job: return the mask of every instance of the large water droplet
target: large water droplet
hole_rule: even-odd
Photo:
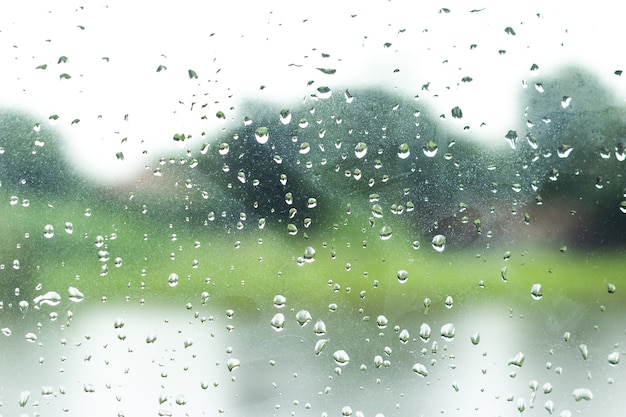
[[[233,358],[229,358],[227,362],[227,367],[230,372],[234,372],[233,371],[241,366],[241,363],[239,359]]]
[[[455,336],[455,327],[453,323],[449,323],[445,324],[441,327],[440,332],[441,336],[446,340],[453,340]]]
[[[406,270],[399,270],[397,273],[397,277],[399,282],[402,283],[406,283],[406,282],[408,279],[409,274],[408,273]]]
[[[525,355],[521,352],[518,352],[515,356],[508,361],[508,365],[510,365],[518,367],[522,367],[524,363],[525,359]]]
[[[334,352],[333,357],[335,361],[338,365],[343,366],[347,365],[350,359],[349,356],[345,350],[338,350]]]
[[[52,306],[57,306],[61,302],[61,298],[60,294],[54,291],[50,291],[46,293],[38,296],[33,300],[35,304],[35,308],[41,308],[45,304]]]
[[[315,256],[316,252],[314,248],[310,246],[309,246],[305,248],[304,253],[303,259],[308,263],[315,261]]]
[[[614,351],[608,355],[608,363],[614,366],[618,364],[620,360],[620,352],[618,351]]]
[[[179,282],[179,278],[177,274],[175,273],[171,273],[168,277],[168,285],[171,287],[175,287],[178,283]]]
[[[274,306],[279,309],[284,307],[286,303],[286,297],[282,295],[279,294],[274,296],[273,302]]]
[[[47,238],[52,238],[54,235],[54,227],[51,225],[49,224],[44,226],[44,237]]]
[[[432,240],[432,248],[438,252],[443,252],[445,248],[446,240],[445,236],[441,235],[436,235]]]
[[[325,323],[321,320],[319,320],[315,323],[314,328],[314,333],[319,336],[326,334],[326,327]]]
[[[255,138],[259,144],[266,144],[269,138],[269,129],[266,127],[260,127],[255,130]]]
[[[29,391],[22,391],[20,394],[19,402],[19,406],[21,407],[25,407],[31,395],[31,392]]]
[[[404,143],[399,146],[397,156],[401,159],[405,159],[409,157],[410,155],[410,149],[408,144],[406,143]]]
[[[281,313],[276,313],[271,320],[271,326],[277,331],[282,331],[284,328],[285,320],[285,316]]]
[[[360,159],[364,157],[367,153],[367,144],[363,142],[359,142],[355,147],[355,153],[356,157]]]
[[[537,300],[541,299],[543,295],[542,290],[542,285],[537,283],[538,284],[533,284],[531,288],[531,295],[533,298],[533,299]]]
[[[314,354],[317,355],[321,354],[321,353],[326,345],[328,341],[328,339],[319,339],[316,343],[314,347]]]
[[[426,323],[422,323],[419,330],[419,334],[421,339],[425,342],[427,342],[431,335],[431,327]]]
[[[69,300],[75,302],[79,302],[83,301],[84,297],[84,295],[81,291],[74,287],[70,286],[68,290],[69,296]]]
[[[413,371],[417,374],[423,377],[424,377],[428,376],[428,372],[426,368],[423,364],[419,363],[415,363],[412,368]]]
[[[586,388],[576,388],[578,389],[574,389],[572,394],[574,398],[577,402],[582,400],[589,401],[593,399],[593,395],[591,390]]]
[[[300,326],[304,326],[313,319],[309,311],[305,310],[301,310],[296,313],[296,320]]]
[[[433,157],[437,154],[438,150],[438,146],[435,142],[431,141],[429,141],[424,145],[423,149],[424,155],[428,157]]]
[[[389,226],[385,226],[380,229],[379,236],[381,240],[389,240],[392,236],[393,232],[391,227]]]

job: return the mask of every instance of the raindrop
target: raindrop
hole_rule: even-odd
[[[363,142],[359,142],[355,147],[355,156],[359,159],[363,158],[366,155],[367,151],[367,144]]]
[[[309,311],[305,310],[301,310],[296,313],[296,320],[300,326],[304,326],[313,319]]]
[[[287,109],[283,109],[280,113],[280,122],[284,125],[285,125],[289,124],[292,118],[292,116],[291,112]]]
[[[608,293],[610,294],[614,294],[616,290],[616,288],[614,284],[610,283],[608,285]]]
[[[232,372],[236,369],[240,367],[241,364],[239,360],[235,358],[229,358],[227,362],[227,367],[230,372]]]
[[[503,282],[507,282],[508,280],[508,267],[506,266],[501,269],[501,277]]]
[[[405,159],[409,157],[410,153],[410,149],[408,144],[404,143],[399,146],[397,156],[401,159]]]
[[[423,377],[424,377],[428,376],[428,372],[426,368],[423,364],[419,363],[415,363],[412,368],[413,371],[417,374]]]
[[[81,291],[74,287],[70,286],[68,290],[69,296],[69,300],[75,302],[79,302],[83,301],[84,297],[84,295]]]
[[[229,144],[227,143],[220,143],[218,147],[218,153],[221,155],[227,155],[229,152]]]
[[[321,353],[323,349],[326,345],[328,341],[328,339],[319,339],[316,343],[314,347],[314,354],[317,355],[321,354]]]
[[[393,234],[392,228],[389,226],[385,226],[380,229],[379,236],[381,240],[389,240],[392,236],[392,232]]]
[[[522,367],[524,363],[525,359],[525,355],[521,352],[518,352],[515,356],[508,361],[508,365],[511,365],[517,367]]]
[[[73,233],[73,224],[70,222],[65,222],[64,226],[65,228],[66,233],[71,234]]]
[[[408,279],[408,272],[405,270],[399,270],[397,273],[397,277],[399,282],[403,284],[404,282],[405,284]]]
[[[608,355],[608,363],[614,366],[618,364],[620,360],[620,352],[618,351],[614,351]]]
[[[44,226],[44,237],[47,238],[52,238],[54,235],[54,228],[52,225],[48,224],[49,225]]]
[[[444,303],[446,307],[447,308],[449,309],[453,307],[454,302],[452,297],[451,296],[447,296]]]
[[[269,138],[269,129],[266,127],[260,127],[255,130],[255,138],[259,144],[266,144]]]
[[[432,248],[438,252],[443,252],[445,248],[446,240],[445,236],[441,235],[436,235],[432,240]]]
[[[61,298],[60,294],[54,291],[51,291],[44,294],[38,296],[33,300],[35,304],[35,308],[41,308],[45,304],[52,306],[57,306],[61,302]]]
[[[178,283],[179,282],[179,278],[177,274],[175,273],[171,273],[168,277],[168,285],[171,287],[175,287]]]
[[[281,331],[284,329],[285,317],[282,313],[276,313],[272,319],[271,320],[271,326],[277,331]]]
[[[23,391],[20,393],[19,406],[21,407],[25,407],[29,399],[31,394],[30,391]]]
[[[580,344],[579,347],[582,357],[584,360],[588,360],[589,356],[589,353],[588,348],[586,344]]]
[[[382,218],[383,216],[383,211],[382,207],[378,204],[373,204],[371,210],[372,215],[376,218]]]
[[[474,345],[478,345],[480,341],[480,335],[478,332],[471,335],[470,339],[472,344]]]
[[[316,252],[314,248],[309,246],[305,248],[303,257],[305,261],[305,262],[310,263],[315,261],[315,256]]]
[[[314,328],[314,333],[319,336],[326,334],[326,327],[325,323],[321,320],[319,320],[315,323]]]
[[[399,335],[399,339],[401,342],[401,343],[405,344],[409,341],[410,337],[410,335],[407,329],[402,329],[404,330],[401,330]]]
[[[446,340],[453,340],[455,336],[455,327],[453,323],[447,323],[442,326],[440,330],[441,337],[445,339]]]
[[[273,300],[274,306],[279,309],[284,307],[286,303],[286,297],[282,295],[279,294],[275,296]]]
[[[453,118],[455,118],[459,119],[463,117],[463,113],[460,107],[456,106],[457,107],[452,108],[451,113]]]
[[[574,389],[572,394],[574,398],[577,402],[582,401],[582,400],[589,401],[593,399],[593,396],[592,391],[586,388],[576,388],[578,389]]]
[[[438,145],[434,142],[433,141],[429,141],[424,145],[423,149],[424,155],[428,157],[434,157],[437,153],[438,149]]]
[[[321,86],[317,88],[318,93],[318,97],[322,99],[326,99],[331,97],[332,93],[331,89],[329,87],[325,86]]]
[[[383,315],[379,315],[376,320],[377,324],[377,326],[381,329],[387,328],[386,327],[388,323],[388,319]]]
[[[146,338],[146,343],[151,344],[155,343],[157,339],[157,337],[156,333],[152,332],[154,333],[150,333]]]
[[[533,298],[533,299],[537,300],[541,299],[543,295],[542,290],[542,285],[540,284],[533,284],[531,288],[531,295]]]
[[[419,330],[419,335],[421,339],[425,342],[427,342],[431,335],[431,327],[426,323],[422,323]]]
[[[513,130],[509,130],[507,134],[506,133],[505,138],[509,143],[509,144],[511,147],[511,149],[516,149],[516,145],[518,137],[517,132]]]
[[[350,359],[349,356],[345,350],[338,350],[334,352],[333,357],[335,361],[339,366],[343,366],[347,365]]]
[[[299,153],[304,155],[309,153],[311,149],[310,144],[307,142],[303,142],[302,144],[301,142],[299,149]]]

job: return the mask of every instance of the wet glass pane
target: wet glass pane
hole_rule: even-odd
[[[461,2],[441,7],[403,2],[323,2],[300,7],[288,2],[183,2],[162,4],[39,2],[0,6],[0,393],[0,415],[41,416],[250,416],[542,415],[571,416],[621,415],[624,388],[626,251],[626,112],[619,14],[597,5],[557,7],[547,4],[469,6]]]

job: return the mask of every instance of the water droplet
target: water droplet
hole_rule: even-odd
[[[61,298],[60,294],[54,291],[50,291],[46,293],[38,296],[33,300],[35,304],[35,308],[41,308],[45,304],[52,306],[57,306],[61,302]]]
[[[451,296],[447,296],[444,303],[446,307],[447,308],[449,309],[453,307],[454,302],[452,297]]]
[[[366,155],[368,148],[367,149],[367,144],[363,142],[359,142],[355,147],[355,153],[356,157],[360,159],[364,157]]]
[[[561,144],[557,150],[557,154],[559,158],[567,158],[570,154],[574,148],[570,145],[565,144]]]
[[[30,332],[26,334],[25,337],[27,341],[33,343],[37,341],[38,340],[37,335],[31,332]]]
[[[508,361],[508,365],[511,365],[517,367],[522,367],[524,363],[525,359],[525,355],[521,352],[518,352],[515,356]]]
[[[312,209],[316,207],[317,205],[317,199],[312,197],[308,199],[307,204],[307,208]]]
[[[383,211],[382,207],[378,204],[374,204],[373,206],[372,204],[371,211],[372,215],[376,218],[382,218],[383,216]]]
[[[260,127],[255,130],[255,138],[259,144],[266,144],[269,138],[269,128],[265,127]]]
[[[419,330],[419,335],[421,339],[425,342],[427,342],[431,335],[431,327],[426,323],[422,323]]]
[[[426,368],[423,364],[419,363],[415,363],[412,368],[413,371],[417,374],[423,377],[424,377],[428,376],[428,372]]]
[[[280,122],[284,125],[285,125],[289,124],[292,118],[292,116],[291,112],[287,109],[283,109],[280,113]]]
[[[25,407],[31,395],[30,391],[23,391],[20,393],[19,406],[21,407]]]
[[[321,354],[321,353],[323,349],[326,345],[328,341],[328,339],[319,339],[316,343],[314,347],[314,354],[317,355]]]
[[[548,412],[549,414],[553,414],[554,410],[554,404],[552,400],[549,400],[544,403],[544,407]]]
[[[508,267],[506,266],[501,269],[501,277],[504,283],[508,281]]]
[[[331,97],[332,93],[331,89],[329,87],[325,86],[321,86],[317,88],[318,94],[317,96],[322,99],[326,99]]]
[[[305,155],[303,154],[307,154],[310,152],[311,148],[310,144],[308,142],[304,142],[300,144],[299,149],[299,153]]]
[[[379,236],[381,240],[389,240],[392,236],[393,232],[391,227],[389,226],[384,226],[380,229]]]
[[[271,320],[271,326],[277,331],[281,331],[284,329],[285,317],[282,313],[276,313]]]
[[[445,236],[441,235],[436,235],[432,240],[432,248],[438,252],[443,252],[445,248],[446,240]]]
[[[69,296],[69,300],[75,302],[79,302],[83,301],[84,297],[84,295],[81,291],[74,287],[70,286],[68,289]]]
[[[229,144],[227,143],[220,143],[218,147],[218,153],[221,155],[227,155],[229,152]]]
[[[401,159],[405,159],[409,157],[410,155],[410,149],[408,144],[406,143],[404,143],[399,146],[397,156]]]
[[[423,149],[424,155],[428,157],[433,157],[437,154],[438,150],[438,146],[435,142],[431,141],[429,141],[424,145]]]
[[[304,326],[313,319],[309,311],[305,310],[301,310],[296,313],[296,320],[300,326]]]
[[[326,327],[325,323],[321,320],[319,320],[315,323],[314,328],[314,333],[319,336],[326,334]]]
[[[453,323],[447,323],[442,326],[440,330],[441,337],[445,339],[446,340],[453,340],[455,336],[455,327]]]
[[[241,366],[240,360],[239,360],[235,358],[229,358],[227,362],[227,367],[230,372],[234,372],[233,371]]]
[[[576,388],[578,389],[574,389],[572,394],[574,398],[577,402],[582,400],[589,401],[593,399],[593,396],[592,391],[586,388]]]
[[[608,355],[608,363],[614,366],[618,364],[620,360],[620,352],[618,351],[614,351]]]
[[[175,273],[171,273],[168,277],[168,285],[171,287],[175,287],[178,283],[179,282],[179,278],[177,274]]]
[[[540,284],[533,284],[531,288],[531,295],[533,298],[533,299],[537,300],[541,299],[543,295],[542,290],[542,285]]]
[[[399,339],[401,342],[401,343],[405,344],[409,341],[410,337],[410,335],[407,329],[404,329],[400,331],[399,335]]]
[[[470,339],[472,344],[474,345],[478,345],[480,341],[480,335],[478,332],[471,335]]]
[[[148,335],[146,338],[146,343],[148,344],[152,344],[156,342],[157,338],[157,337],[156,333],[153,332],[149,334]]]
[[[49,224],[44,226],[44,237],[47,238],[52,238],[54,235],[54,227],[51,225]]]
[[[622,201],[619,208],[621,212],[626,214],[626,201]]]
[[[397,277],[399,282],[403,284],[404,282],[405,284],[408,279],[408,272],[405,270],[399,270],[397,273]]]
[[[588,360],[589,356],[589,353],[588,348],[586,344],[580,344],[579,347],[582,357],[584,360]]]
[[[121,318],[117,318],[114,322],[114,328],[116,329],[120,329],[124,327],[125,323],[125,321]]]
[[[457,107],[452,108],[451,113],[452,117],[454,118],[459,119],[463,117],[463,113],[460,107],[456,106]]]
[[[343,366],[347,365],[350,359],[349,356],[345,350],[338,350],[334,352],[333,357],[338,366]]]
[[[278,294],[277,296],[276,294],[273,300],[274,306],[279,309],[284,307],[286,303],[286,297],[282,295]]]
[[[65,222],[64,226],[65,228],[66,233],[71,234],[73,233],[73,224],[70,222]]]
[[[386,327],[388,323],[388,319],[383,315],[379,315],[376,320],[377,326],[381,329],[387,328]]]
[[[309,246],[305,248],[303,257],[305,261],[305,262],[310,263],[314,261],[315,261],[315,256],[316,252],[314,248]]]
[[[516,146],[518,138],[517,132],[513,130],[509,130],[505,136],[505,138],[513,150],[516,149]]]

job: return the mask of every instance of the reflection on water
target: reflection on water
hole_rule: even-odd
[[[2,412],[11,415],[74,416],[217,415],[377,415],[520,415],[571,415],[617,415],[625,385],[619,357],[623,354],[625,309],[607,296],[584,308],[572,299],[557,295],[546,301],[485,302],[452,306],[440,299],[425,310],[421,304],[404,302],[378,316],[365,304],[360,308],[339,303],[340,313],[329,310],[307,318],[299,306],[274,304],[241,312],[215,302],[189,309],[177,302],[157,307],[112,303],[85,305],[68,327],[43,326],[35,342],[25,343],[18,333],[6,338],[3,354],[15,383],[3,383]],[[285,316],[284,328],[272,328],[271,321],[278,310]]]

